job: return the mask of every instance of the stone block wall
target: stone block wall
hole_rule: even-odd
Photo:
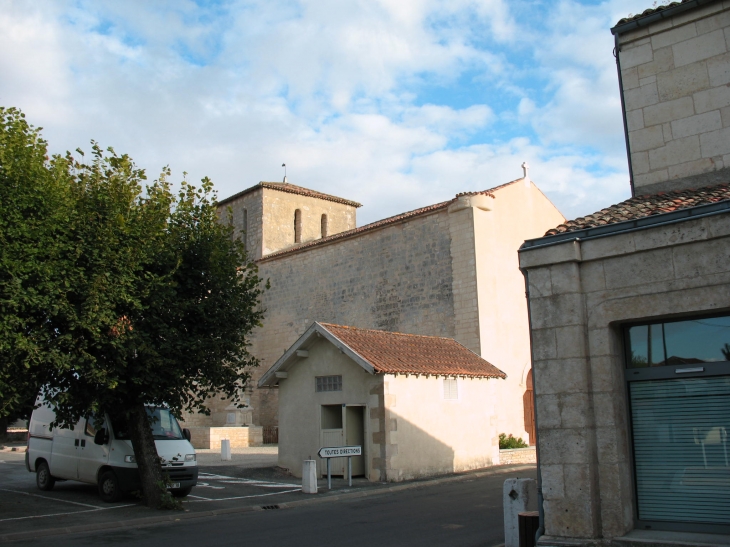
[[[730,170],[730,0],[710,3],[651,25],[619,35],[620,62],[635,191],[639,195],[675,189],[697,187],[727,181]]]
[[[500,465],[523,464],[536,463],[536,447],[527,447],[529,448],[507,449],[501,449],[499,452],[499,461]]]
[[[303,243],[321,238],[321,218],[323,214],[327,215],[327,235],[331,235],[356,228],[356,210],[354,206],[327,200],[265,188],[263,192],[263,215],[261,222],[263,227],[262,246],[262,256],[295,246],[294,214],[298,208],[301,213],[301,243]]]
[[[244,241],[250,260],[258,260],[262,255],[262,236],[263,198],[263,189],[258,188],[225,204],[218,209],[223,221],[227,222],[230,214],[230,219],[234,227],[234,233],[240,238],[244,230],[244,223],[247,227]]]
[[[544,545],[561,544],[557,538],[587,539],[620,537],[633,528],[635,509],[627,397],[624,373],[622,325],[628,322],[730,310],[730,214],[725,213],[622,234],[523,250],[520,254],[521,265],[529,275],[529,299],[532,315],[534,374],[546,531]]]
[[[450,248],[449,216],[446,209],[433,212],[347,239],[264,260],[259,263],[259,275],[271,282],[271,289],[264,293],[262,304],[266,311],[263,328],[253,333],[251,350],[261,361],[261,366],[254,374],[254,383],[315,320],[358,327],[436,336],[455,337],[455,331]],[[277,389],[258,389],[252,395],[253,419],[256,424],[273,425],[277,423]]]
[[[230,440],[231,448],[239,448],[263,446],[263,428],[259,426],[229,427],[209,427],[193,426],[189,428],[191,432],[191,442],[196,449],[207,449],[220,450],[221,446],[221,440],[226,439]]]

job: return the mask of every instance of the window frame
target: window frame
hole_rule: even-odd
[[[639,518],[639,498],[635,449],[635,439],[630,388],[631,383],[643,381],[681,379],[724,376],[730,376],[730,361],[705,362],[700,364],[688,364],[666,365],[631,368],[631,347],[629,329],[633,327],[663,324],[720,317],[730,317],[729,311],[711,313],[686,315],[680,317],[627,322],[620,324],[620,335],[623,346],[622,359],[624,382],[624,395],[626,407],[626,422],[628,429],[628,446],[632,479],[634,528],[663,531],[694,532],[722,534],[730,534],[730,524],[713,524],[693,522],[674,522],[643,519]],[[688,369],[688,372],[676,372],[684,369]]]
[[[343,391],[343,382],[342,375],[326,375],[324,376],[315,376],[315,393],[335,393]],[[326,380],[331,378],[335,379],[332,385],[336,387],[339,386],[339,389],[319,389],[321,380],[324,387],[328,386],[327,385]]]

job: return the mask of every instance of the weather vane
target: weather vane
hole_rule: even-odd
[[[286,166],[286,164],[284,163],[282,163],[282,167],[284,168],[284,175],[283,182],[286,183],[287,183]]]

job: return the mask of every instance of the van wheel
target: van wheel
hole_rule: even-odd
[[[117,477],[113,471],[106,471],[99,477],[98,487],[99,495],[103,501],[111,503],[119,501],[122,497],[123,494],[120,489]]]
[[[176,497],[185,497],[191,493],[193,486],[189,486],[184,488],[178,489],[174,489],[170,491],[173,496]]]
[[[55,484],[55,478],[51,475],[49,467],[46,461],[42,461],[37,465],[36,476],[36,482],[39,489],[44,491],[48,491],[52,490]]]

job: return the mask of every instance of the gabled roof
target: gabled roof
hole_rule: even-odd
[[[371,374],[402,374],[469,377],[474,378],[506,378],[506,374],[484,359],[452,339],[448,338],[397,333],[315,322],[258,381],[258,387],[275,385],[278,381],[277,372],[286,372],[300,361],[296,351],[307,348],[319,336],[323,337]]]
[[[224,205],[242,196],[261,188],[265,188],[299,195],[321,199],[352,206],[357,208],[363,206],[356,202],[335,196],[323,193],[288,183],[270,182],[261,181],[257,184],[220,201],[215,205],[219,206]]]
[[[495,198],[494,192],[511,185],[524,179],[516,179],[516,180],[482,191],[467,192],[459,193],[453,199],[406,212],[371,223],[364,226],[341,232],[322,238],[309,241],[301,244],[268,254],[259,259],[257,262],[262,262],[285,255],[338,240],[360,235],[360,234],[381,228],[382,227],[402,222],[411,218],[432,213],[447,208],[459,198],[463,196],[486,195]]]
[[[703,205],[730,200],[730,184],[724,182],[723,184],[695,189],[680,190],[649,195],[637,196],[603,209],[595,213],[567,222],[547,231],[544,236],[550,236],[583,230],[590,228],[639,219]]]

